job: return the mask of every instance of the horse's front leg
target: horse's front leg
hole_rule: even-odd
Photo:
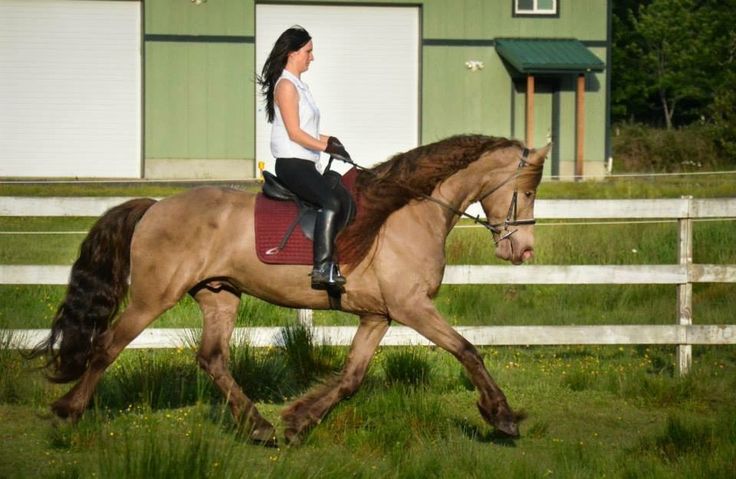
[[[334,380],[316,388],[297,400],[285,409],[281,415],[285,425],[285,437],[288,443],[294,444],[298,443],[306,432],[315,425],[342,399],[355,393],[361,384],[373,355],[389,326],[388,317],[377,315],[368,315],[360,317],[360,324],[352,342],[350,351],[341,375]]]
[[[478,407],[483,418],[498,430],[512,437],[519,437],[517,421],[517,416],[511,409],[504,394],[487,371],[482,358],[475,347],[448,324],[436,309],[429,297],[423,295],[419,297],[402,297],[392,308],[389,304],[389,314],[392,319],[414,329],[432,342],[453,354],[464,366],[472,382],[480,393]]]

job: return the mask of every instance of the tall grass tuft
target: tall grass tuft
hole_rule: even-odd
[[[351,451],[368,450],[390,460],[395,464],[402,462],[429,442],[442,441],[459,428],[454,423],[452,408],[448,406],[439,395],[429,393],[429,390],[399,384],[372,388],[369,394],[359,394],[333,411],[323,426],[315,428],[310,437],[310,443],[317,444],[325,442],[343,444]]]
[[[213,395],[213,387],[209,379],[199,372],[192,354],[185,350],[148,351],[143,354],[123,354],[104,376],[96,395],[97,404],[102,407],[121,410],[125,409],[132,405],[143,405],[155,410],[195,404],[199,400]]]
[[[12,403],[17,397],[16,389],[17,387],[17,377],[16,370],[19,362],[12,357],[18,353],[12,349],[14,332],[11,330],[0,329],[0,370],[4,372],[0,376],[0,401]]]
[[[654,445],[659,454],[668,459],[674,461],[684,454],[691,453],[695,453],[712,448],[714,442],[713,437],[713,429],[711,425],[703,422],[702,419],[695,421],[686,419],[680,416],[669,415],[665,429],[654,441]]]
[[[665,407],[676,406],[696,396],[705,396],[703,382],[691,374],[685,377],[672,377],[665,375],[642,372],[623,375],[615,373],[608,376],[608,387],[609,391],[627,400],[639,401],[644,404]]]
[[[156,428],[143,429],[124,433],[123,437],[117,439],[101,438],[97,476],[111,478],[120,477],[156,479],[200,479],[242,477],[243,471],[234,465],[237,457],[232,443],[227,443],[223,440],[213,439],[212,433],[207,424],[191,424],[186,432]]]
[[[253,347],[246,341],[242,341],[231,346],[230,353],[230,369],[234,378],[243,389],[246,395],[255,401],[282,402],[293,392],[289,382],[289,371],[285,359],[280,355],[274,354],[274,351],[259,350]]]
[[[562,383],[571,390],[577,392],[583,391],[592,387],[596,378],[587,372],[582,370],[576,369],[561,377]]]
[[[0,403],[16,404],[27,403],[39,395],[34,383],[30,378],[32,373],[23,360],[20,353],[14,348],[13,344],[18,340],[20,335],[12,330],[0,329]]]
[[[315,345],[312,330],[304,325],[298,323],[283,328],[281,332],[281,347],[292,375],[292,381],[296,389],[304,389],[321,376],[331,372],[337,372],[339,368],[340,350],[326,345]]]
[[[736,469],[734,458],[736,454],[736,410],[731,403],[726,406],[720,406],[712,411],[708,418],[697,415],[692,411],[683,411],[670,413],[660,431],[640,439],[635,447],[628,451],[636,456],[629,463],[624,477],[689,477],[714,478],[732,478]],[[668,469],[671,474],[665,474]]]
[[[428,385],[432,377],[432,365],[428,359],[427,352],[422,348],[401,348],[403,349],[388,352],[385,356],[382,364],[386,380],[390,384],[401,384],[415,387]]]

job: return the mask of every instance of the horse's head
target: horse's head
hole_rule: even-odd
[[[491,171],[485,184],[486,192],[482,191],[479,200],[490,224],[494,228],[493,235],[496,246],[496,257],[518,264],[533,258],[534,237],[533,233],[534,221],[534,203],[536,196],[536,190],[541,180],[543,165],[551,145],[537,150],[527,150],[521,151],[516,148],[511,148],[498,152],[500,156],[496,161],[503,162]]]

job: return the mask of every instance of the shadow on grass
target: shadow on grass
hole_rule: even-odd
[[[454,426],[458,428],[467,438],[480,443],[492,444],[505,447],[516,448],[516,440],[501,432],[496,430],[481,429],[476,425],[465,419],[454,419],[452,422]]]

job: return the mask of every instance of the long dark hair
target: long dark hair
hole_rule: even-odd
[[[276,41],[263,67],[261,75],[257,76],[256,80],[265,98],[266,112],[268,122],[272,123],[275,115],[274,102],[274,91],[276,83],[285,68],[288,58],[289,53],[299,50],[311,40],[309,33],[301,26],[295,25],[282,33]]]

